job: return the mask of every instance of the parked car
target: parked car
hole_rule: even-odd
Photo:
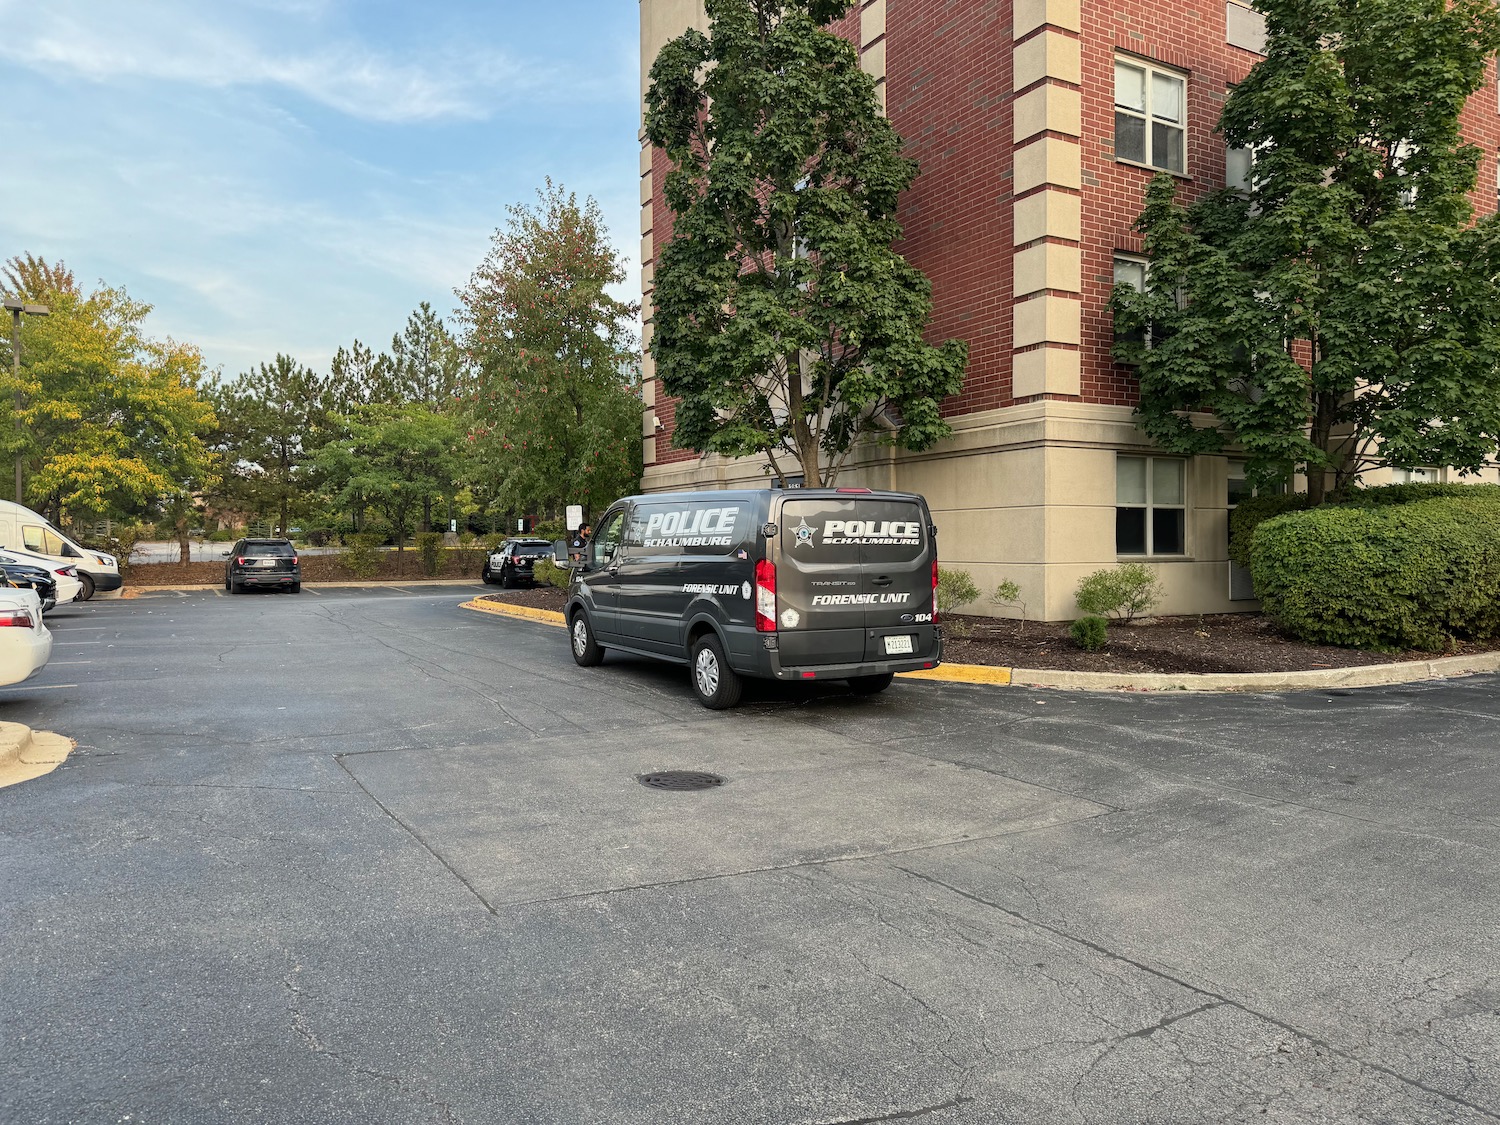
[[[30,678],[46,665],[52,649],[52,636],[42,621],[40,602],[35,591],[27,589],[0,588],[0,686],[20,683]]]
[[[858,695],[885,691],[896,672],[935,668],[942,658],[942,642],[935,597],[938,572],[936,529],[925,500],[918,494],[839,488],[782,490],[774,489],[646,495],[624,498],[609,508],[572,571],[566,613],[573,656],[580,666],[598,665],[607,649],[685,664],[699,701],[713,710],[733,706],[741,696],[743,676],[782,680],[845,680]]]
[[[96,590],[106,592],[121,589],[122,581],[117,558],[113,555],[83,547],[35,512],[11,501],[0,501],[0,548],[25,551],[51,559],[51,569],[63,566],[74,566],[76,570],[72,577],[81,584],[80,600],[89,600]],[[64,604],[75,599],[65,596],[59,599]]]
[[[83,596],[85,587],[75,566],[44,555],[7,547],[0,550],[0,566],[16,565],[35,567],[45,570],[51,575],[56,584],[55,598],[58,605],[66,605],[78,600],[88,600]]]
[[[285,538],[246,538],[236,542],[224,556],[228,561],[226,565],[225,590],[232,594],[237,594],[250,587],[284,589],[299,594],[301,585],[300,563],[294,545]]]
[[[498,549],[488,555],[482,569],[481,578],[486,583],[497,583],[506,589],[524,582],[527,586],[534,584],[534,564],[539,559],[551,559],[553,552],[553,542],[545,540],[524,538],[514,538],[505,540]]]
[[[0,564],[0,588],[32,589],[37,593],[41,602],[41,610],[44,614],[56,606],[56,580],[50,571],[38,566],[30,566],[14,562]]]

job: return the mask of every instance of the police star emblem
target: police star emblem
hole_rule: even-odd
[[[798,526],[792,529],[795,538],[794,549],[803,545],[815,546],[814,538],[815,529],[808,525],[803,517]]]

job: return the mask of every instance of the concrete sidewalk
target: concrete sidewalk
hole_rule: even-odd
[[[41,776],[55,769],[64,761],[75,745],[72,739],[51,732],[34,731],[26,725],[0,721],[0,787],[5,787]]]

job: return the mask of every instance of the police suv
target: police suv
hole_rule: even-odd
[[[707,708],[726,709],[739,701],[744,676],[784,680],[846,680],[857,693],[872,694],[888,688],[895,672],[936,667],[943,651],[934,596],[938,569],[934,527],[925,499],[915,494],[842,488],[703,492],[635,496],[617,501],[596,524],[594,535],[572,571],[566,613],[574,660],[581,666],[599,665],[606,648],[689,665],[696,695]]]

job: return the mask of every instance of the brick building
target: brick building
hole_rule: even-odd
[[[1031,614],[1058,620],[1076,615],[1072,592],[1083,575],[1129,558],[1153,563],[1169,591],[1164,613],[1217,612],[1253,608],[1247,584],[1227,559],[1228,512],[1242,471],[1230,456],[1159,457],[1131,418],[1137,388],[1132,370],[1110,358],[1113,330],[1106,303],[1114,281],[1137,281],[1145,264],[1133,225],[1147,184],[1159,169],[1179,175],[1188,191],[1222,188],[1240,165],[1214,132],[1227,92],[1256,62],[1265,37],[1262,18],[1237,0],[1125,0],[1102,6],[1075,0],[863,0],[837,29],[859,45],[863,67],[877,80],[885,109],[922,171],[902,205],[903,253],[933,281],[932,339],[967,339],[971,359],[963,391],[944,405],[954,435],[922,455],[871,449],[840,481],[925,493],[940,525],[940,551],[945,564],[966,568],[984,590],[1006,577],[1018,581]],[[672,449],[673,404],[658,392],[646,358],[645,489],[736,486],[767,479],[757,459],[731,460]],[[654,251],[670,234],[671,215],[655,190],[666,170],[664,157],[643,142],[641,176],[644,319],[649,340]],[[701,0],[641,0],[642,83],[659,47],[691,25],[707,29]],[[1486,150],[1492,185],[1500,119],[1493,86],[1468,106],[1465,132]]]

